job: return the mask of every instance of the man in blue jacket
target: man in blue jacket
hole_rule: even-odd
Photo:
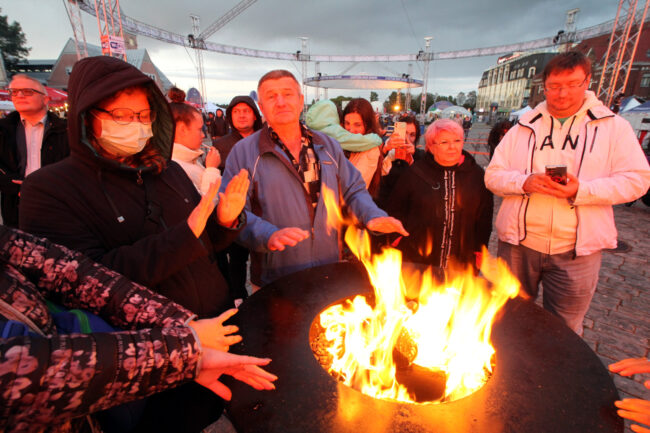
[[[222,186],[243,167],[249,170],[251,180],[246,207],[248,224],[239,237],[239,242],[248,247],[252,254],[251,282],[258,287],[269,283],[284,275],[315,266],[336,262],[341,258],[337,230],[327,230],[327,213],[321,192],[325,187],[332,191],[339,203],[345,203],[358,220],[369,230],[384,233],[396,232],[408,235],[399,221],[389,216],[375,205],[367,191],[361,175],[345,157],[339,143],[324,134],[309,129],[299,122],[304,100],[299,84],[292,74],[285,70],[275,70],[263,75],[258,84],[259,106],[268,124],[260,130],[237,143],[227,159]]]

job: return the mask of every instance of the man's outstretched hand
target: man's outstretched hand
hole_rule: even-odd
[[[368,221],[367,228],[372,231],[382,233],[398,233],[404,236],[409,236],[409,233],[405,229],[402,224],[398,219],[391,217],[378,217]]]
[[[276,230],[270,237],[266,246],[272,251],[283,251],[286,246],[293,246],[309,237],[309,232],[295,227],[290,227]]]
[[[225,188],[225,192],[219,193],[219,203],[217,207],[217,217],[220,224],[225,227],[232,227],[246,204],[247,194],[250,182],[248,176],[248,171],[242,168],[239,173],[233,177]]]

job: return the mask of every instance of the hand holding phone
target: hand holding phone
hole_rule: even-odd
[[[545,173],[555,182],[563,185],[567,185],[567,169],[566,165],[547,165],[545,169]]]

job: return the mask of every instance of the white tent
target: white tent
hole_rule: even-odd
[[[206,102],[205,107],[205,111],[215,113],[217,109],[221,108],[219,107],[215,104],[211,102]],[[222,109],[224,113],[225,115],[225,109]]]
[[[643,133],[643,131],[650,131],[650,101],[633,108],[619,114],[630,123],[638,137],[642,137],[650,133],[650,132]]]
[[[523,108],[519,110],[511,112],[509,118],[510,121],[516,120],[520,118],[521,116],[527,112],[532,110],[532,108],[528,105]]]
[[[456,114],[460,114],[462,116],[470,116],[471,118],[471,112],[464,108],[464,107],[453,105],[455,106],[451,106],[444,109],[440,112],[440,117],[443,118],[451,118],[455,116]]]
[[[644,101],[639,99],[639,98],[632,96],[624,99],[623,100],[620,105],[620,111],[621,113],[632,109],[637,107],[641,105]]]

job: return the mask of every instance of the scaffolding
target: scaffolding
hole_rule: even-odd
[[[620,0],[606,53],[603,58],[601,74],[596,94],[601,101],[608,107],[614,105],[615,100],[623,96],[632,67],[638,44],[640,40],[650,1],[646,0],[644,8],[638,8],[639,0]]]
[[[73,35],[75,43],[75,47],[77,56],[77,61],[88,56],[87,45],[81,12],[77,0],[63,0],[64,5],[73,31]]]

